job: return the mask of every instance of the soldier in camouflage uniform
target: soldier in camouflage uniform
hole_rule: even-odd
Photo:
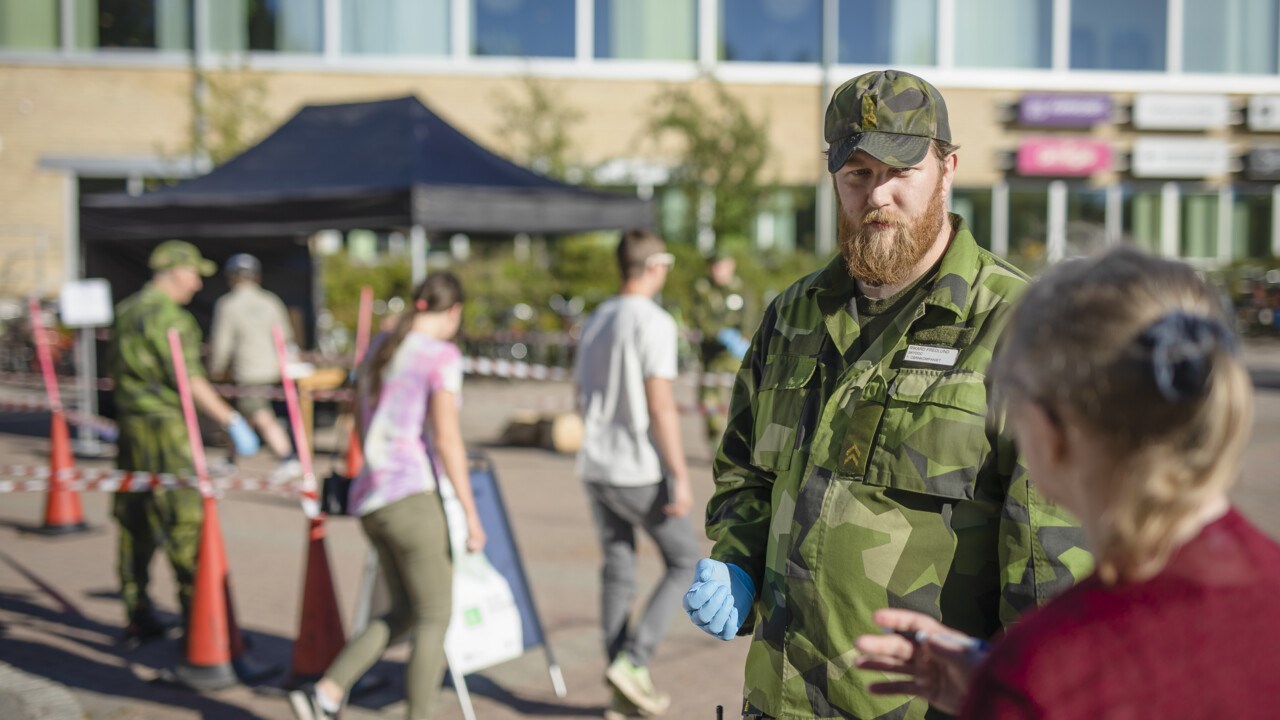
[[[699,397],[705,421],[708,443],[714,451],[725,428],[730,386],[720,381],[723,376],[738,372],[742,358],[734,338],[745,345],[744,336],[748,335],[746,295],[742,281],[735,275],[736,263],[732,256],[719,255],[712,258],[708,267],[708,275],[695,280],[695,303],[690,311],[691,324],[701,335],[699,353],[703,374]]]
[[[151,283],[117,305],[107,368],[113,382],[119,432],[117,465],[120,469],[192,476],[193,465],[168,338],[169,328],[178,329],[196,407],[229,431],[239,453],[251,456],[257,449],[257,439],[242,417],[223,401],[205,378],[200,356],[202,334],[193,316],[183,308],[202,287],[201,276],[211,276],[217,267],[189,243],[174,240],[160,244],[152,253],[148,264],[154,273]],[[193,488],[145,492],[118,492],[113,498],[113,514],[119,524],[119,580],[129,623],[124,635],[127,642],[139,642],[163,634],[166,628],[155,616],[147,590],[150,562],[158,545],[164,549],[176,576],[184,619],[191,605],[199,533],[203,516],[201,495]]]
[[[886,606],[918,610],[976,637],[987,637],[1088,572],[1090,561],[1075,520],[1035,492],[998,417],[989,423],[985,375],[997,338],[1027,278],[1002,260],[979,248],[962,219],[944,210],[956,163],[944,101],[932,85],[905,72],[885,71],[863,75],[838,87],[826,112],[825,138],[838,201],[841,257],[792,285],[769,306],[735,381],[727,432],[714,465],[716,489],[707,509],[707,534],[715,542],[711,558],[702,560],[684,605],[697,626],[721,638],[751,634],[745,677],[744,718],[906,718],[939,717],[917,698],[871,696],[865,688],[877,675],[854,668],[856,637],[873,632],[872,611]]]

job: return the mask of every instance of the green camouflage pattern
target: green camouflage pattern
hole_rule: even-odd
[[[728,286],[719,286],[706,277],[698,278],[694,286],[695,301],[689,313],[690,325],[700,333],[699,359],[705,375],[699,389],[699,402],[703,412],[708,440],[714,446],[719,440],[725,428],[731,388],[718,380],[719,375],[736,373],[742,362],[726,349],[716,336],[720,330],[727,327],[736,329],[748,338],[751,331],[748,324],[749,311],[746,292],[741,279],[735,276]],[[737,303],[730,301],[736,294]]]
[[[215,275],[217,268],[216,264],[209,260],[204,258],[196,247],[190,243],[179,240],[170,240],[162,243],[153,250],[149,258],[149,267],[153,270],[161,271],[179,267],[190,267],[196,269],[199,274],[205,277]]]
[[[176,328],[179,332],[188,374],[193,377],[204,377],[205,373],[200,356],[202,333],[193,316],[151,283],[117,305],[112,330],[112,338],[108,353],[108,373],[114,382],[114,398],[118,413],[124,415],[166,413],[175,416],[178,423],[182,422],[182,412],[167,334],[170,328]]]
[[[191,476],[194,472],[189,441],[181,407],[167,334],[169,328],[178,328],[189,376],[204,376],[199,353],[202,334],[192,315],[151,284],[117,305],[108,355],[108,373],[113,381],[119,433],[117,463],[119,469]],[[152,606],[146,590],[150,579],[148,567],[157,548],[163,549],[174,571],[183,612],[189,609],[203,512],[202,500],[197,490],[188,488],[137,493],[115,493],[112,512],[119,524],[118,569],[122,597],[129,619]]]
[[[122,598],[129,618],[152,608],[147,589],[150,577],[148,568],[158,546],[163,549],[174,571],[180,603],[185,613],[190,607],[203,511],[202,498],[195,488],[157,489],[151,492],[118,492],[113,499],[113,513],[120,526],[118,545],[118,572]],[[120,469],[145,471],[190,476],[194,473],[186,427],[180,416],[158,415],[120,416],[117,465]]]
[[[761,590],[740,634],[752,634],[745,674],[745,708],[781,720],[805,718],[924,718],[929,709],[920,699],[870,696],[864,686],[885,676],[854,669],[854,638],[878,631],[869,618],[880,607],[916,609],[974,636],[987,637],[1089,572],[1092,563],[1075,520],[1034,491],[1000,420],[988,421],[986,369],[1015,297],[1026,287],[1025,275],[979,247],[958,216],[951,216],[956,234],[927,290],[908,303],[878,337],[859,343],[859,324],[848,311],[855,287],[841,258],[792,285],[770,305],[735,381],[727,430],[714,465],[715,491],[706,511],[714,558],[741,566]],[[908,344],[957,349],[955,366],[943,367],[905,360]]]
[[[906,72],[887,70],[867,73],[845,82],[834,92],[825,114],[824,137],[828,145],[828,169],[833,173],[843,166],[855,150],[862,150],[889,165],[900,167],[914,166],[923,160],[933,139],[951,142],[948,113],[945,102],[938,90],[925,80]]]

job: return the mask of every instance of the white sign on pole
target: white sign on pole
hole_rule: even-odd
[[[1192,94],[1139,94],[1133,99],[1132,124],[1139,129],[1166,130],[1193,130],[1226,128],[1230,122],[1230,111],[1229,98],[1224,95]]]
[[[1275,131],[1280,130],[1280,96],[1274,95],[1257,95],[1250,98],[1247,113],[1247,124],[1249,129],[1255,131]]]
[[[1135,177],[1163,178],[1195,178],[1224,175],[1230,172],[1230,156],[1228,144],[1222,140],[1203,138],[1139,138],[1133,145],[1131,171]]]
[[[94,278],[68,282],[63,285],[60,294],[60,320],[63,325],[69,327],[99,327],[111,325],[113,319],[113,309],[111,301],[110,284],[106,279]]]

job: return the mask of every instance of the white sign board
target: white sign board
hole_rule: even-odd
[[[100,327],[109,325],[114,321],[109,282],[105,279],[95,278],[65,283],[61,289],[59,310],[61,323],[68,327]]]
[[[1134,97],[1132,116],[1133,126],[1139,129],[1168,130],[1193,130],[1226,128],[1230,122],[1230,107],[1228,97],[1224,95],[1176,94],[1140,94]]]
[[[1131,171],[1135,177],[1162,178],[1195,178],[1224,175],[1230,173],[1230,154],[1228,144],[1222,140],[1202,138],[1139,138],[1133,145]]]
[[[1247,124],[1249,129],[1255,131],[1275,131],[1280,130],[1280,96],[1274,95],[1258,95],[1250,98],[1247,113]]]

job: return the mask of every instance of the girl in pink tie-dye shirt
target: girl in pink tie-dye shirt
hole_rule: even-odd
[[[310,720],[335,717],[345,693],[398,636],[411,631],[413,640],[406,681],[409,719],[427,718],[440,686],[445,666],[444,639],[451,615],[452,571],[448,530],[438,491],[438,478],[447,477],[466,513],[467,551],[481,551],[486,538],[474,505],[458,416],[462,375],[461,354],[452,341],[460,325],[463,295],[458,279],[444,272],[429,276],[419,287],[406,311],[388,338],[378,346],[360,373],[359,395],[363,406],[376,397],[371,416],[362,423],[365,466],[351,488],[350,505],[376,551],[389,586],[392,603],[389,613],[372,621],[360,635],[350,641],[314,687],[291,692],[290,703],[299,719]]]

